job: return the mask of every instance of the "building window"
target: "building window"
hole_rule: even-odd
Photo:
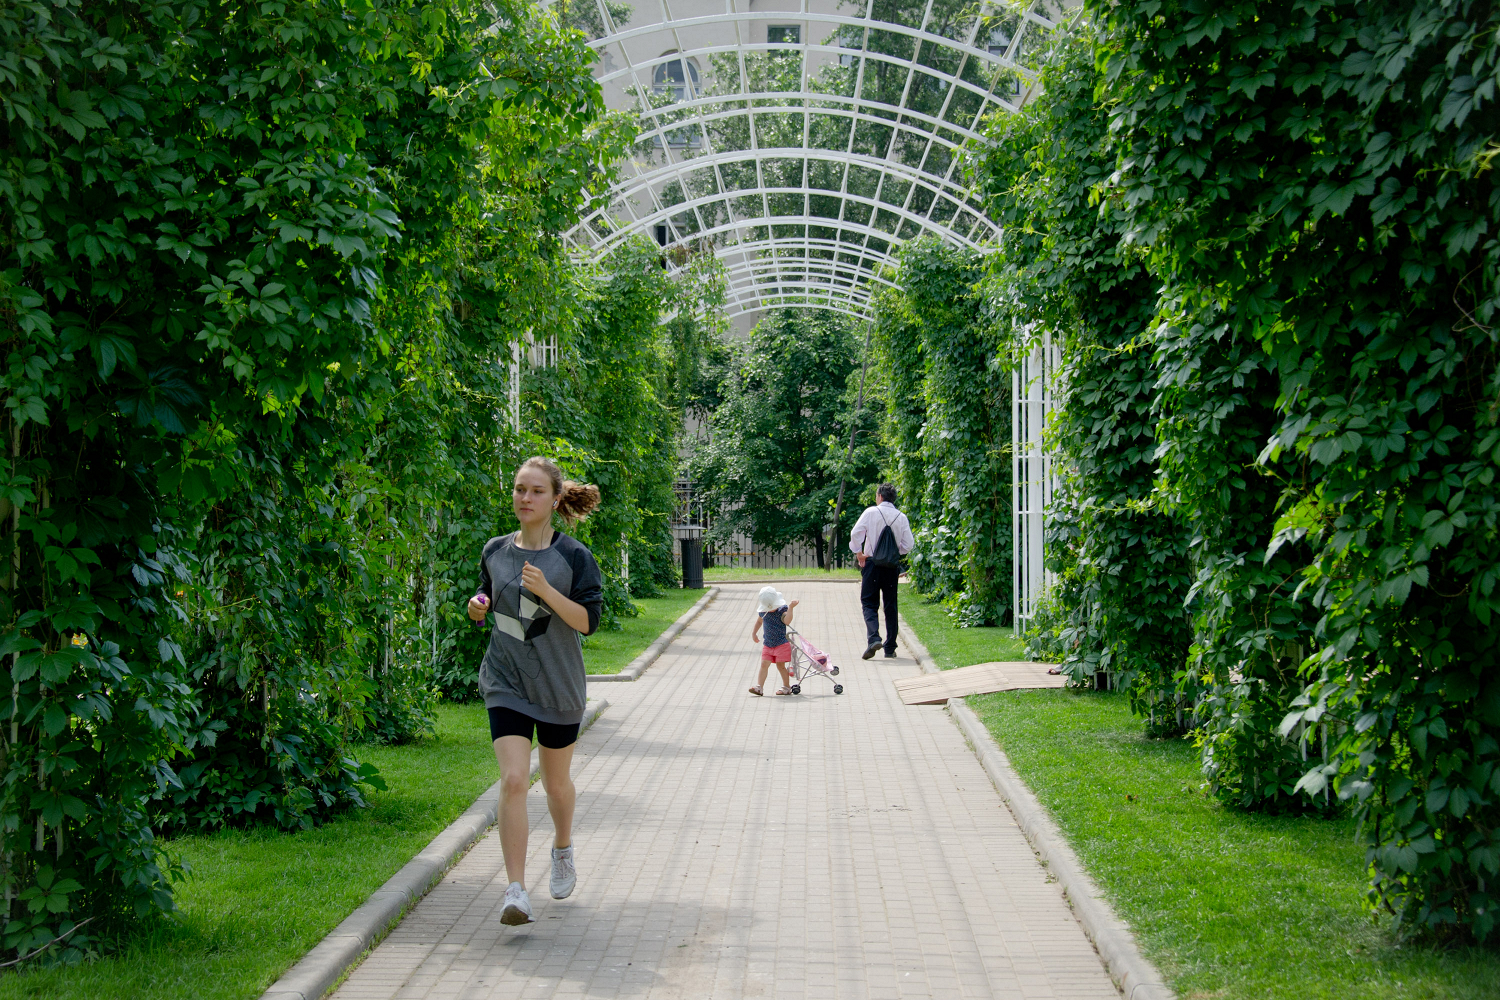
[[[678,58],[659,64],[655,69],[653,75],[653,93],[666,98],[670,102],[688,99],[701,93],[699,72],[695,60]]]
[[[688,213],[682,212],[654,225],[654,234],[658,245],[664,247],[682,240],[691,234],[691,227]]]
[[[996,27],[992,32],[989,39],[987,49],[989,55],[997,57],[1003,57],[1009,48],[1011,41],[1011,36],[1005,27]]]
[[[841,30],[839,38],[841,47],[845,49],[862,50],[864,45],[863,29],[846,27]],[[839,64],[843,67],[851,67],[856,63],[858,56],[852,53],[845,52],[839,54]]]
[[[697,149],[702,147],[703,142],[701,126],[691,123],[669,129],[664,143],[661,135],[654,135],[651,140],[654,147],[659,149],[667,146],[676,149],[684,148]]]
[[[800,44],[800,25],[777,25],[773,24],[768,26],[768,42],[772,44]]]
[[[686,148],[695,149],[701,148],[703,143],[701,128],[695,124],[689,124],[674,128],[668,131],[665,143],[660,135],[652,136],[652,144],[658,149],[668,146],[674,149]]]

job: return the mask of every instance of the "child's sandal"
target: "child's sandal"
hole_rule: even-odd
[[[763,696],[763,690],[761,686],[757,685],[749,687],[748,692],[756,696]]]
[[[779,696],[788,696],[792,694],[790,687],[781,687],[774,693]]]

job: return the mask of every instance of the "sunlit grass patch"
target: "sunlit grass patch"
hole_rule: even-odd
[[[91,964],[0,976],[0,1000],[15,998],[62,1000],[246,1000],[257,997],[499,778],[482,704],[439,705],[435,738],[403,747],[360,745],[358,756],[378,766],[389,790],[370,794],[371,808],[347,813],[315,830],[289,834],[266,827],[176,839],[167,846],[191,867],[191,876],[177,891],[180,914],[144,929],[120,951]],[[584,651],[587,670],[598,673],[617,673],[702,595],[704,591],[670,591],[657,599],[637,600],[643,615],[624,621],[622,631],[596,633]]]
[[[191,878],[176,891],[181,914],[148,928],[117,954],[74,968],[40,969],[0,977],[0,998],[44,998],[58,1000],[245,1000],[256,997],[470,805],[499,776],[482,705],[445,705],[438,708],[436,737],[405,747],[360,746],[358,755],[378,766],[389,790],[370,793],[371,809],[350,812],[316,830],[292,833],[263,828],[181,838],[167,845],[191,866]]]
[[[621,618],[622,629],[618,631],[600,631],[585,638],[583,654],[586,672],[594,675],[618,673],[643,651],[669,626],[705,594],[705,590],[667,590],[658,598],[632,600],[642,611],[636,618]]]
[[[1085,865],[1183,1000],[1489,1000],[1500,995],[1500,952],[1470,949],[1444,950],[1399,942],[1360,908],[1365,882],[1362,848],[1355,845],[1353,820],[1244,814],[1220,805],[1199,790],[1198,753],[1187,739],[1147,740],[1122,695],[1051,690],[997,693],[968,699],[1022,777],[1054,817]]]
[[[958,627],[941,604],[931,603],[907,583],[898,584],[898,608],[901,615],[916,632],[941,670],[987,662],[1026,660],[1024,642],[1016,638],[1010,627]],[[885,624],[882,611],[882,629]]]

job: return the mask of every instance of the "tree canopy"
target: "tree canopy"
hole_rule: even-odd
[[[674,427],[654,400],[668,395],[659,365],[657,312],[626,327],[607,351],[582,318],[625,296],[561,253],[556,238],[631,139],[628,120],[606,116],[584,37],[529,4],[464,2],[144,3],[34,0],[0,10],[0,94],[6,122],[0,162],[0,302],[4,302],[4,455],[0,459],[0,654],[6,677],[0,869],[8,908],[3,947],[24,954],[63,935],[74,953],[108,942],[129,916],[169,908],[179,869],[159,834],[249,821],[303,827],[352,804],[380,779],[353,751],[358,739],[408,739],[423,732],[434,693],[473,640],[454,603],[471,586],[478,544],[506,526],[504,478],[523,452],[554,452],[581,479],[608,466],[592,445],[631,453],[642,480],[612,480],[604,562],[630,545],[661,553],[666,527],[636,513],[664,508],[643,482],[654,460],[669,475]],[[529,334],[560,338],[573,396],[635,406],[610,441],[571,441],[535,418],[520,432],[507,419],[508,361]],[[630,362],[607,373],[637,387],[622,395],[585,361]],[[642,555],[642,587],[671,574]],[[654,289],[656,311],[675,307],[674,286]]]
[[[757,544],[776,551],[797,540],[813,544],[820,565],[827,565],[827,526],[832,523],[841,477],[854,492],[874,483],[878,467],[869,432],[874,427],[868,406],[855,415],[862,343],[851,320],[830,311],[789,308],[769,311],[754,328],[724,386],[723,399],[710,418],[708,436],[691,457],[690,474],[706,501],[722,507],[714,532],[723,537],[741,530]],[[846,540],[857,515],[846,502],[840,532]],[[853,421],[857,444],[851,457],[847,447]]]
[[[1044,327],[1064,346],[1066,400],[1051,431],[1065,477],[1049,535],[1059,585],[1050,637],[1082,678],[1109,669],[1155,726],[1195,728],[1210,788],[1228,801],[1257,809],[1330,808],[1334,791],[1358,813],[1372,877],[1370,900],[1410,926],[1493,933],[1500,777],[1496,477],[1500,384],[1493,316],[1500,301],[1500,249],[1494,176],[1496,13],[1486,5],[1448,0],[1410,6],[1348,1],[1203,5],[1090,1],[1052,50],[1041,99],[1016,118],[996,122],[974,174],[1007,229],[994,269],[998,321],[1021,350]]]

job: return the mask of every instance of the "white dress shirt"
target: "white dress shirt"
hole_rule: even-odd
[[[872,555],[882,527],[889,524],[899,552],[905,556],[914,546],[914,538],[907,516],[896,509],[892,503],[885,501],[876,506],[867,507],[857,522],[850,536],[849,547],[851,552]]]

